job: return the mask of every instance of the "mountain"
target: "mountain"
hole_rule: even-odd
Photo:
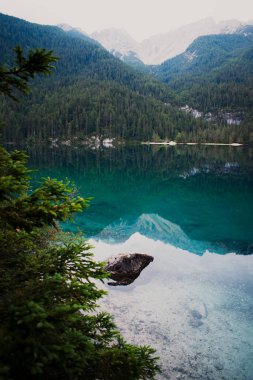
[[[185,52],[171,59],[167,60],[159,66],[156,66],[157,71],[165,82],[171,82],[170,78],[187,72],[204,75],[206,72],[210,72],[210,69],[215,69],[230,60],[238,58],[242,54],[248,49],[252,48],[253,38],[253,26],[247,26],[240,29],[240,33],[211,35],[197,38],[185,51]]]
[[[135,68],[145,71],[145,66],[143,62],[139,56],[139,50],[140,50],[138,42],[133,39],[125,30],[121,29],[114,28],[110,28],[99,32],[95,32],[90,35],[95,40],[96,40],[106,49],[112,54],[118,58],[122,61]]]
[[[149,140],[154,136],[158,138],[174,138],[178,132],[190,130],[203,125],[171,105],[177,105],[177,99],[168,86],[149,76],[141,74],[120,61],[91,39],[86,39],[76,34],[70,34],[57,27],[39,25],[30,23],[20,19],[0,14],[0,40],[1,58],[4,64],[13,65],[14,56],[12,49],[18,44],[23,47],[25,52],[32,48],[45,48],[53,51],[60,59],[56,66],[55,73],[49,78],[38,78],[32,83],[33,90],[29,97],[18,104],[8,101],[2,96],[0,100],[0,106],[1,116],[6,125],[4,136],[6,140],[19,140],[26,139],[45,140],[49,138],[76,138],[85,139],[92,136],[107,137],[120,139]]]
[[[101,31],[92,33],[91,36],[94,39],[100,42],[102,46],[103,46],[109,51],[116,51],[124,55],[131,51],[137,52],[138,50],[138,46],[139,46],[138,42],[133,39],[125,30],[121,29],[114,28],[110,28]]]
[[[197,37],[211,34],[230,33],[234,33],[235,31],[240,25],[240,21],[225,21],[217,24],[212,18],[207,18],[197,22],[186,25],[164,34],[156,35],[143,41],[141,47],[142,49],[140,57],[143,58],[144,62],[148,64],[159,64],[170,58],[182,53]]]
[[[139,59],[137,54],[131,50],[123,54],[117,51],[113,50],[110,50],[111,54],[130,66],[144,73],[148,73],[148,69],[146,65]]]
[[[217,34],[232,34],[245,25],[238,20],[229,20],[216,23],[212,18],[207,18],[197,22],[189,24],[163,34],[155,35],[140,42],[135,41],[128,33],[123,30],[114,28],[100,31],[92,34],[91,37],[99,42],[110,52],[116,52],[122,55],[121,59],[124,60],[124,57],[128,55],[129,52],[134,52],[139,60],[148,65],[160,64],[166,60],[184,52],[185,50],[197,37],[206,35]],[[250,23],[252,26],[253,22]]]
[[[13,17],[0,14],[0,40],[1,62],[12,67],[15,58],[12,49],[17,45],[23,46],[25,54],[32,48],[44,48],[53,51],[59,58],[53,75],[47,78],[38,77],[33,81],[31,94],[19,103],[15,103],[1,96],[0,101],[1,120],[6,124],[2,134],[6,142],[27,140],[36,142],[49,140],[70,141],[80,144],[115,139],[119,141],[175,140],[179,142],[191,141],[226,142],[248,142],[253,136],[250,127],[246,129],[240,125],[222,126],[217,119],[208,122],[180,109],[187,98],[194,104],[200,104],[203,100],[220,99],[220,87],[210,95],[210,87],[204,84],[205,71],[190,78],[187,70],[172,78],[166,83],[162,83],[164,66],[150,68],[156,77],[142,73],[130,67],[104,49],[101,45],[86,36],[81,31],[69,29],[65,31],[58,27],[34,24]],[[225,76],[229,82],[225,87],[223,100],[230,103],[233,99],[240,100],[239,106],[245,105],[241,112],[247,112],[252,101],[251,88],[245,81],[251,78],[251,69],[244,72],[244,84],[232,85],[234,75],[241,79],[241,72],[236,73],[236,66],[234,66],[230,79]],[[250,28],[236,35],[227,49],[221,42],[217,44],[219,57],[226,51],[232,63],[240,64],[237,55],[230,55],[229,51],[238,43],[236,50],[244,62],[252,60],[252,52],[244,48],[240,38],[250,41]],[[215,53],[211,49],[207,49],[204,42],[197,46],[203,57],[202,68],[208,63],[208,53]],[[228,84],[231,95],[226,97]],[[222,62],[219,58],[220,65],[218,69],[222,69]],[[198,92],[193,89],[199,84]],[[206,110],[211,104],[203,105]],[[131,59],[137,59],[133,53]],[[193,65],[195,71],[199,65]],[[188,88],[184,89],[184,81]],[[226,34],[223,38],[232,36]],[[222,106],[219,100],[218,107]]]
[[[78,32],[87,36],[88,36],[88,34],[80,28],[76,27],[72,27],[72,26],[66,23],[59,23],[61,24],[56,25],[64,31],[66,32],[73,31],[73,30],[78,31]]]
[[[182,104],[186,104],[210,116],[210,113],[223,119],[226,118],[228,123],[240,124],[243,120],[241,128],[244,126],[244,132],[248,129],[249,140],[252,140],[253,101],[253,26],[249,25],[240,28],[236,34],[211,35],[198,38],[187,48],[185,52],[173,58],[166,61],[161,65],[152,67],[152,73],[169,85],[177,92]]]
[[[80,38],[84,40],[85,41],[98,45],[100,45],[98,42],[93,39],[84,31],[80,28],[73,27],[70,25],[65,23],[61,23],[61,24],[56,25],[70,36]]]

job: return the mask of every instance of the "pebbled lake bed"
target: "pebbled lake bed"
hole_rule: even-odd
[[[126,339],[137,344],[149,344],[157,349],[163,373],[156,379],[243,380],[251,380],[253,373],[253,256],[241,256],[233,254],[221,255],[206,253],[201,257],[161,242],[155,241],[136,233],[129,238],[125,243],[112,245],[103,242],[92,241],[96,258],[103,260],[112,254],[120,252],[144,252],[154,256],[154,261],[145,268],[138,279],[132,284],[126,287],[106,287],[108,294],[103,303],[103,308],[113,313],[116,321]]]

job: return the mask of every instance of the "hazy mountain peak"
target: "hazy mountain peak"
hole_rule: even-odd
[[[106,49],[110,51],[115,51],[124,54],[128,53],[130,51],[134,51],[138,56],[138,44],[124,29],[114,28],[110,28],[92,33],[91,36],[94,39],[100,42]]]
[[[96,35],[105,34],[110,35],[112,33],[118,32],[117,33],[133,39],[130,35],[126,30],[122,28],[110,27],[111,28],[106,28],[99,31],[96,31],[92,33],[92,35]]]
[[[116,52],[123,56],[128,55],[130,51],[135,53],[138,58],[146,64],[159,64],[185,51],[190,44],[197,38],[201,36],[213,34],[227,34],[236,33],[238,29],[245,25],[252,25],[253,22],[243,23],[237,20],[229,20],[217,22],[211,17],[207,17],[196,22],[191,23],[170,31],[166,33],[154,35],[140,42],[135,41],[125,30],[115,28],[111,28],[94,33],[90,36],[98,41],[108,50],[115,53]]]
[[[63,30],[67,32],[68,31],[72,30],[73,28],[72,26],[66,23],[61,23],[57,25],[59,27]]]
[[[102,39],[109,44],[112,44],[116,42],[121,42],[122,40],[132,44],[133,43],[137,43],[134,39],[126,30],[119,28],[108,28],[100,31],[96,31],[90,35],[95,39]]]
[[[77,31],[87,36],[88,36],[88,34],[80,28],[78,27],[74,27],[66,23],[59,23],[61,24],[56,25],[64,31],[66,32],[73,31]]]
[[[236,31],[242,24],[241,22],[235,19],[230,20],[222,21],[221,21],[217,23],[217,27],[219,31],[220,28],[223,32],[224,33],[232,33],[236,32]]]

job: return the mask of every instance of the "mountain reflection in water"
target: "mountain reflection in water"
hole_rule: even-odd
[[[124,241],[136,231],[148,237],[166,242],[201,255],[207,250],[222,254],[230,252],[249,254],[253,252],[253,171],[252,148],[243,147],[199,146],[154,147],[148,146],[109,148],[89,150],[82,147],[74,148],[62,146],[53,148],[43,147],[29,150],[31,167],[39,167],[39,171],[34,175],[35,179],[49,176],[63,179],[67,177],[75,183],[80,193],[84,196],[93,197],[90,208],[82,214],[76,216],[74,224],[64,224],[64,228],[69,231],[80,229],[89,237],[97,237],[116,242]]]

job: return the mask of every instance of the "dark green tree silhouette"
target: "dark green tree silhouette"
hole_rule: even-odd
[[[157,359],[154,355],[154,350],[146,346],[139,347],[127,344],[122,338],[109,314],[97,311],[97,301],[106,293],[98,288],[97,282],[104,279],[108,276],[103,270],[103,264],[94,261],[87,242],[76,236],[72,237],[60,232],[58,222],[70,218],[73,214],[87,207],[89,200],[77,195],[74,187],[70,183],[49,179],[44,180],[39,188],[32,190],[29,181],[29,171],[26,166],[27,155],[23,152],[17,151],[10,153],[0,146],[0,295],[0,313],[1,317],[0,336],[0,378],[4,380],[37,379],[41,380],[112,379],[118,380],[153,379],[158,370]],[[41,50],[30,52],[28,58],[24,57],[20,48],[16,48],[17,67],[12,69],[1,69],[0,91],[15,100],[15,90],[26,93],[28,89],[27,81],[37,73],[49,73],[52,69],[51,63],[57,60],[51,53]]]

